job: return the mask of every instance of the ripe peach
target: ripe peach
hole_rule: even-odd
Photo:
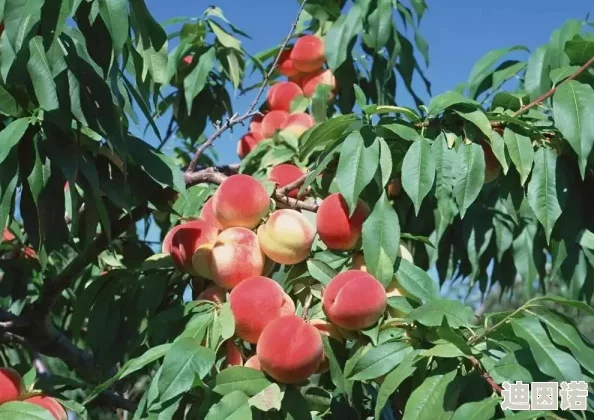
[[[68,418],[67,414],[63,407],[54,399],[50,397],[41,395],[42,396],[36,396],[25,399],[24,401],[30,403],[35,404],[49,411],[56,420],[67,420]]]
[[[188,65],[192,64],[193,60],[193,56],[192,55],[188,55],[183,58],[183,62]]]
[[[4,228],[2,238],[2,242],[7,241],[11,241],[15,239],[16,239],[16,237],[8,228]]]
[[[231,308],[235,321],[235,334],[242,339],[251,343],[257,343],[260,336],[265,327],[272,321],[280,316],[294,314],[295,310],[295,306],[292,300],[284,291],[280,285],[273,280],[269,278],[261,276],[247,278],[231,291],[229,298]]]
[[[300,95],[303,95],[303,92],[299,85],[290,81],[282,81],[284,82],[279,82],[270,87],[267,93],[267,100],[270,111],[279,110],[289,112],[291,111],[291,104],[294,98]]]
[[[241,353],[235,344],[231,340],[227,340],[225,344],[226,348],[226,362],[227,366],[243,366],[243,357]]]
[[[263,140],[264,140],[264,136],[259,132],[249,132],[240,138],[237,147],[237,153],[239,158],[242,159],[255,149],[258,144]]]
[[[348,270],[337,275],[328,284],[323,293],[323,309],[330,321],[345,330],[360,330],[371,326],[378,321],[385,310],[387,305],[387,297],[383,285],[371,275],[361,270]]]
[[[280,110],[274,110],[267,113],[264,117],[262,121],[261,128],[261,132],[264,138],[270,138],[279,130],[283,127],[287,120],[289,116],[288,112]]]
[[[218,285],[227,289],[232,289],[247,278],[262,275],[265,261],[265,257],[260,248],[256,234],[247,228],[239,227],[232,227],[221,232],[213,244],[205,244],[196,251],[193,258],[194,269],[199,275],[211,279]]]
[[[235,227],[244,227],[250,229],[254,228],[259,224],[261,220],[268,212],[270,204],[270,199],[263,185],[254,178],[250,176],[241,174],[237,174],[229,177],[223,181],[216,191],[212,199],[213,211],[218,221],[224,228]]]
[[[302,169],[294,165],[290,164],[279,164],[272,168],[268,176],[269,180],[276,183],[280,189],[281,188],[295,181],[301,177],[305,173]],[[288,192],[288,196],[293,198],[297,198],[297,194],[300,188],[296,188]]]
[[[298,74],[300,72],[295,67],[290,57],[292,48],[283,51],[280,56],[277,66],[278,71],[283,75],[288,77],[292,77]]]
[[[329,99],[332,99],[334,97],[337,86],[335,77],[331,71],[332,70],[326,69],[328,70],[322,70],[316,73],[305,75],[300,79],[300,86],[303,92],[306,97],[312,97],[318,85],[328,85],[332,86],[332,90],[329,95]]]
[[[501,166],[498,160],[494,154],[490,146],[485,143],[481,143],[484,152],[485,166],[485,183],[489,183],[497,179],[500,174],[501,170]]]
[[[19,399],[19,395],[24,392],[24,386],[20,375],[14,370],[10,368],[0,368],[0,404],[1,404]]]
[[[263,252],[272,260],[278,263],[288,265],[296,264],[305,260],[309,254],[315,237],[315,229],[306,217],[298,211],[291,209],[283,209],[273,212],[267,222],[258,228],[258,241]]]
[[[314,35],[306,35],[299,38],[292,49],[290,54],[290,58],[293,65],[298,71],[308,73],[313,72],[321,68],[325,61],[325,47],[323,39]]]
[[[249,131],[252,132],[256,132],[260,133],[261,131],[261,124],[264,117],[265,116],[261,114],[257,114],[252,117],[252,118],[249,125]]]
[[[215,285],[211,285],[199,294],[196,300],[204,300],[211,301],[218,304],[223,304],[226,300],[226,293],[224,289],[220,287]]]
[[[222,230],[223,228],[214,214],[212,206],[212,198],[209,198],[205,203],[201,211],[200,215],[200,219],[204,220],[217,228]]]
[[[263,331],[257,344],[257,356],[263,370],[274,379],[282,383],[293,384],[302,382],[314,374],[321,364],[323,357],[323,345],[320,335],[315,327],[306,323],[303,319],[294,315],[286,315],[278,318],[269,323]]]
[[[282,129],[290,132],[294,134],[299,137],[310,128],[314,126],[315,122],[313,118],[308,114],[306,113],[296,113],[290,115],[286,121]]]
[[[202,245],[209,243],[214,243],[219,232],[218,228],[203,220],[199,219],[181,224],[171,229],[164,238],[161,252],[170,254],[174,262],[179,269],[194,275],[198,275],[192,266],[192,257],[197,249]]]
[[[325,198],[319,207],[316,217],[317,230],[322,241],[329,249],[336,250],[349,250],[355,247],[361,235],[363,223],[369,214],[369,207],[360,199],[353,214],[349,219],[349,210],[347,204],[342,195],[338,193],[334,193]]]
[[[260,371],[262,371],[262,368],[258,359],[257,355],[255,355],[251,357],[246,361],[244,366],[250,368]]]

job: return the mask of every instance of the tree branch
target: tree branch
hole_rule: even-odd
[[[502,390],[503,390],[501,386],[495,382],[491,376],[483,369],[479,361],[474,356],[470,356],[469,359],[475,369],[480,373],[482,378],[490,385],[493,390],[499,394],[501,394]]]
[[[231,128],[235,125],[255,115],[261,114],[254,110],[260,99],[266,86],[268,81],[274,72],[282,54],[293,34],[296,28],[297,23],[305,4],[307,0],[303,0],[298,11],[297,15],[292,24],[289,32],[282,43],[278,53],[270,69],[263,79],[262,84],[253,100],[243,115],[239,116],[235,114],[225,121],[222,125],[218,125],[216,131],[199,147],[187,168],[186,173],[191,173],[195,171],[199,160],[205,150],[213,144],[215,140],[223,134],[226,130]]]
[[[284,196],[287,196],[290,191],[297,188],[300,188],[306,180],[311,174],[313,172],[309,171],[308,171],[301,176],[301,177],[294,181],[281,188],[278,189],[278,193]]]

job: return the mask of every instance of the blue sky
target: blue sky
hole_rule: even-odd
[[[594,4],[587,0],[573,0],[560,3],[549,0],[525,0],[490,2],[479,0],[427,0],[429,8],[422,22],[421,30],[430,47],[430,66],[425,70],[431,82],[434,95],[453,88],[458,83],[466,80],[474,63],[489,50],[520,44],[532,49],[548,41],[551,32],[568,19],[583,19],[587,13],[594,13]],[[221,8],[229,20],[249,34],[253,39],[242,39],[244,47],[252,54],[279,44],[287,33],[298,7],[297,0],[254,0],[248,1],[234,0],[202,1],[198,2],[185,0],[146,0],[147,6],[158,21],[162,22],[170,18],[182,16],[193,17],[198,16],[212,3]],[[233,134],[227,132],[217,140],[216,148],[222,164],[237,162],[236,149],[237,140],[244,131],[241,127]],[[235,111],[240,113],[247,108],[255,93],[251,92],[244,96],[234,98]],[[407,105],[407,97],[401,96],[402,105]],[[161,130],[165,130],[166,120],[159,124]],[[145,136],[152,136],[149,129]],[[147,138],[150,142],[156,139]]]

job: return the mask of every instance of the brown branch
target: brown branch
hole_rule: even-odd
[[[187,168],[186,173],[191,173],[195,171],[199,160],[205,150],[213,144],[215,140],[223,134],[226,130],[231,128],[235,125],[255,115],[261,114],[254,110],[260,99],[266,86],[268,81],[274,72],[277,66],[281,56],[293,34],[296,28],[297,23],[305,4],[307,0],[303,0],[298,11],[297,15],[292,24],[289,32],[281,44],[279,51],[269,71],[265,75],[263,79],[262,84],[253,100],[243,115],[239,116],[235,114],[225,121],[222,125],[218,124],[216,131],[199,147]]]
[[[311,174],[313,172],[309,171],[305,173],[301,176],[301,177],[294,181],[281,188],[277,189],[278,193],[284,196],[287,196],[289,192],[296,188],[300,188],[306,180]]]
[[[594,63],[594,55],[583,65],[578,69],[570,76],[555,86],[554,86],[547,92],[537,98],[533,101],[526,105],[522,107],[517,111],[513,115],[513,117],[517,117],[525,112],[530,109],[538,105],[547,99],[554,94],[559,86],[569,81],[573,80]]]
[[[476,371],[481,374],[481,377],[490,385],[493,390],[499,394],[501,394],[502,390],[503,390],[501,386],[495,382],[491,376],[483,369],[479,361],[474,356],[470,356],[469,359]]]

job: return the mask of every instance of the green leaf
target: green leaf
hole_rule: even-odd
[[[271,384],[269,380],[265,377],[264,373],[254,369],[241,366],[232,366],[220,372],[216,377],[216,385],[213,391],[222,395],[226,395],[236,391],[241,391],[249,396],[254,396],[263,390]]]
[[[199,341],[188,337],[184,337],[177,340],[165,357],[162,367],[162,372],[159,378],[158,387],[161,402],[168,401],[191,389],[195,381],[196,377],[202,379],[209,373],[215,362],[215,355],[213,351],[201,346]]]
[[[435,159],[431,151],[431,146],[426,139],[422,138],[414,142],[405,155],[402,166],[402,185],[407,194],[411,199],[414,204],[416,215],[419,211],[423,200],[432,188],[435,177],[435,170],[436,164]]]
[[[557,84],[573,74],[579,70],[580,66],[567,66],[555,69],[550,72],[550,78],[555,86]]]
[[[215,35],[217,39],[224,47],[233,49],[241,51],[241,43],[239,40],[228,33],[218,24],[212,20],[208,20],[208,24]]]
[[[129,25],[128,18],[128,0],[99,0],[99,12],[106,25],[112,39],[114,49],[117,54],[121,52],[125,43],[128,38]]]
[[[533,382],[533,376],[532,372],[537,372],[538,368],[536,367],[535,362],[529,349],[522,349],[508,353],[496,363],[493,367],[489,369],[489,372],[497,383],[501,383],[505,381],[511,382],[518,380],[525,382]]]
[[[545,147],[541,147],[536,151],[534,159],[534,167],[531,178],[527,190],[527,198],[531,208],[539,221],[545,230],[547,241],[549,243],[551,233],[556,222],[560,216],[566,202],[566,184],[563,172],[557,170],[557,156],[555,152]]]
[[[318,281],[324,285],[327,285],[338,273],[327,264],[324,262],[314,258],[309,258],[306,263],[308,270],[310,274],[314,279]]]
[[[493,132],[491,125],[489,120],[484,113],[484,112],[479,109],[474,109],[476,110],[468,111],[454,110],[458,115],[477,126],[486,137],[490,138]]]
[[[206,415],[205,420],[252,420],[252,413],[249,404],[249,399],[247,395],[241,391],[235,391],[226,395],[216,404],[211,407]]]
[[[479,105],[477,102],[470,98],[466,97],[459,93],[454,91],[448,91],[434,97],[430,102],[428,108],[428,117],[436,116],[442,112],[446,109],[454,105],[461,104]]]
[[[430,301],[419,307],[414,309],[408,314],[407,318],[418,322],[426,326],[435,327],[441,327],[444,317],[452,328],[458,328],[469,325],[470,322],[474,315],[473,311],[470,307],[463,305],[460,301],[454,300],[448,300],[436,299]]]
[[[355,94],[357,105],[366,112],[365,108],[367,103],[367,98],[364,92],[358,84],[353,84],[353,89]]]
[[[4,85],[0,81],[0,113],[11,116],[17,117],[22,115],[23,111],[21,107],[11,93],[7,91]]]
[[[13,121],[0,132],[0,163],[2,163],[10,153],[15,145],[17,145],[25,133],[29,126],[29,122],[28,118],[21,118]]]
[[[442,418],[449,418],[456,405],[461,390],[459,386],[457,387],[450,384],[455,380],[457,373],[457,369],[445,374],[435,374],[426,378],[411,394],[406,403],[402,420],[416,420]]]
[[[145,170],[150,177],[162,186],[168,186],[173,187],[176,191],[184,193],[185,189],[185,184],[182,172],[177,164],[168,156],[162,153],[147,143],[135,137],[131,136],[128,138],[130,154],[134,160],[141,168]]]
[[[481,146],[475,143],[459,145],[458,154],[459,169],[454,182],[454,196],[460,210],[460,217],[463,218],[467,210],[470,206],[477,198],[483,186],[485,178],[485,163],[484,154]]]
[[[378,0],[377,5],[369,15],[367,19],[368,25],[367,31],[365,32],[364,37],[366,44],[377,52],[385,46],[392,32],[392,14],[393,8],[391,0]]]
[[[357,131],[350,134],[346,137],[341,149],[336,176],[336,181],[339,191],[344,198],[349,208],[351,217],[354,212],[361,192],[373,179],[379,163],[379,142],[375,136],[370,130],[365,129],[362,131]]]
[[[392,178],[393,163],[391,151],[387,143],[382,137],[377,137],[380,145],[380,161],[379,161],[381,177],[381,188],[384,188]]]
[[[381,412],[392,395],[398,388],[403,381],[411,376],[415,372],[417,368],[413,363],[416,357],[416,353],[410,353],[405,357],[397,367],[386,376],[379,390],[376,402],[375,411],[375,419],[378,420],[381,418]]]
[[[324,38],[326,54],[326,60],[329,68],[334,72],[346,61],[347,57],[348,49],[352,39],[362,32],[363,28],[363,21],[369,6],[369,2],[358,2],[353,4],[347,14],[341,15],[338,19],[334,21]]]
[[[525,46],[516,46],[498,49],[490,51],[483,56],[476,62],[471,71],[468,82],[470,94],[474,98],[478,88],[484,80],[487,77],[492,73],[491,68],[504,56],[513,51],[521,50],[528,51]]]
[[[362,235],[363,249],[367,266],[370,273],[386,287],[389,285],[393,278],[394,272],[393,266],[398,255],[400,239],[400,227],[398,215],[387,199],[384,192],[371,213],[363,224]]]
[[[221,308],[220,315],[218,321],[221,326],[221,336],[222,340],[226,340],[230,338],[234,335],[235,329],[235,322],[231,307],[229,302],[225,302]]]
[[[284,394],[281,390],[278,384],[273,383],[249,399],[250,406],[254,407],[262,411],[266,412],[272,410],[281,411],[281,405]]]
[[[582,380],[582,376],[579,364],[571,355],[554,346],[552,342],[550,341],[546,332],[536,317],[526,317],[524,318],[511,320],[511,325],[515,334],[526,341],[529,345],[530,349],[539,368],[542,372],[556,380],[561,381],[577,381]]]
[[[515,111],[519,110],[519,109],[529,101],[529,97],[525,95],[520,93],[508,92],[498,92],[494,97],[491,104],[491,109],[494,109],[498,107]]]
[[[393,369],[404,360],[404,358],[415,350],[407,343],[398,341],[391,341],[372,348],[360,357],[351,371],[348,376],[350,380],[358,381],[375,379],[384,375]]]
[[[496,406],[501,402],[500,398],[487,398],[480,401],[468,402],[457,408],[450,420],[490,420],[494,418]]]
[[[508,161],[506,157],[505,147],[505,143],[503,138],[497,131],[493,131],[491,135],[491,148],[495,156],[499,162],[502,168],[504,174],[508,174],[509,166]]]
[[[11,401],[0,405],[0,420],[54,420],[54,417],[50,411],[38,405],[22,401]]]
[[[216,55],[216,51],[214,47],[210,47],[208,51],[200,56],[197,64],[189,74],[184,79],[183,84],[187,110],[187,114],[191,115],[194,99],[205,87],[210,72],[213,68]]]
[[[300,139],[300,158],[303,159],[316,148],[326,148],[332,143],[339,139],[344,135],[357,130],[361,127],[361,121],[358,115],[351,114],[335,117],[327,121],[316,126],[304,133]]]
[[[594,144],[594,120],[590,118],[592,109],[594,109],[594,89],[590,86],[573,80],[559,85],[553,97],[553,116],[556,125],[578,156],[578,162],[582,178],[584,178],[588,158]]]
[[[590,315],[594,316],[594,309],[590,306],[582,301],[570,300],[561,296],[549,295],[545,296],[540,296],[535,299],[538,300],[542,300],[551,301],[561,305],[578,309],[586,312]]]
[[[549,76],[549,72],[551,65],[551,59],[549,50],[546,45],[543,45],[534,50],[528,61],[524,79],[525,81],[525,88],[529,95],[531,100],[534,100],[538,97],[543,94],[551,88],[551,82]]]
[[[594,54],[594,40],[590,39],[585,39],[579,34],[566,42],[564,50],[565,54],[569,57],[570,64],[580,66],[586,63]]]
[[[0,165],[0,227],[4,228],[11,213],[13,200],[18,180],[18,150],[15,148],[9,155],[7,159]]]
[[[52,75],[52,70],[43,46],[43,38],[40,36],[34,36],[29,42],[30,57],[27,63],[27,67],[35,93],[41,107],[47,111],[58,109],[59,107],[56,84]]]
[[[506,127],[504,133],[504,141],[509,153],[511,159],[514,164],[517,171],[520,175],[521,186],[525,184],[531,171],[534,159],[534,152],[530,138],[513,131],[508,127]]]
[[[428,273],[415,265],[403,259],[399,259],[397,262],[398,266],[395,274],[399,284],[405,292],[419,302],[425,302],[440,298],[439,297],[439,288],[437,284]]]

